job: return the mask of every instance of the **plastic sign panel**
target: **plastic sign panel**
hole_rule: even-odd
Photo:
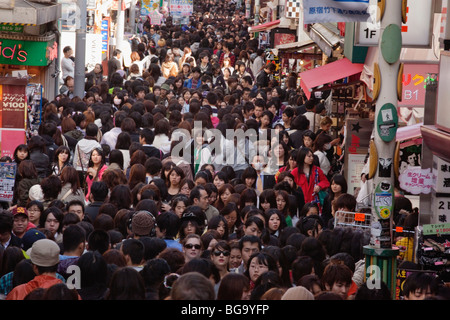
[[[412,0],[408,0],[407,7],[407,18],[406,23],[401,25],[402,37],[402,47],[416,47],[429,48],[431,47],[434,12],[434,1]],[[355,22],[355,46],[378,46],[381,32],[380,29],[380,23],[366,22]]]
[[[387,103],[382,106],[378,115],[376,126],[380,137],[383,141],[388,142],[392,141],[395,138],[398,126],[398,116],[396,108],[393,104]]]

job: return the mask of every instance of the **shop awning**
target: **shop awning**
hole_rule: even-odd
[[[312,89],[318,86],[334,82],[362,72],[364,64],[358,64],[352,63],[348,58],[344,58],[334,62],[306,71],[305,71],[300,74],[301,80],[301,86],[305,93],[308,99],[310,98]]]
[[[315,46],[315,42],[311,40],[305,40],[307,41],[302,41],[290,43],[282,44],[275,46],[275,49],[292,52],[295,51],[301,50],[311,46]]]
[[[31,2],[24,0],[15,0],[14,6],[7,8],[4,7],[0,8],[0,21],[3,23],[9,23],[27,25],[40,25],[45,24],[49,22],[56,21],[61,17],[61,4],[52,2],[46,3]]]
[[[396,137],[396,141],[398,141],[401,143],[400,146],[402,148],[407,147],[413,145],[418,145],[422,144],[422,135],[421,128],[423,125],[423,123],[416,123],[418,124],[409,125],[401,127],[397,130]]]
[[[269,30],[274,28],[278,26],[279,25],[281,20],[279,19],[277,20],[272,21],[257,25],[258,26],[252,26],[249,31],[250,32],[260,32]]]
[[[439,129],[433,125],[421,125],[421,131],[423,138],[427,146],[432,152],[435,155],[439,157],[448,162],[450,162],[450,152],[448,147],[450,143],[450,134],[444,131]]]

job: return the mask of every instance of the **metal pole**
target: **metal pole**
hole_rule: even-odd
[[[87,5],[86,0],[81,0],[77,2],[79,6],[80,12],[80,24],[79,29],[76,30],[76,49],[75,58],[74,91],[74,96],[77,96],[83,99],[85,90],[85,64],[86,42],[86,33]]]

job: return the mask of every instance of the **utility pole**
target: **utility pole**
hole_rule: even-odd
[[[401,25],[406,16],[406,0],[384,0],[378,2],[381,26],[380,30],[380,38],[378,46],[379,54],[378,63],[374,63],[374,85],[375,119],[374,140],[371,144],[370,159],[371,167],[369,175],[373,177],[374,188],[372,212],[371,240],[369,245],[363,248],[366,258],[366,275],[368,284],[376,287],[377,281],[381,280],[386,283],[395,298],[395,293],[398,249],[393,249],[393,234],[392,236],[394,203],[395,196],[394,192],[396,155],[396,134],[398,126],[398,118],[397,109],[398,101],[401,97],[401,90],[403,69],[399,59],[402,45]]]
[[[85,90],[85,65],[86,43],[86,29],[87,9],[87,5],[86,0],[78,0],[77,3],[79,7],[80,17],[80,22],[79,29],[76,30],[76,44],[74,79],[74,96],[77,96],[83,99]]]
[[[131,0],[130,6],[129,23],[129,27],[130,31],[132,34],[136,34],[136,0]]]
[[[125,13],[123,9],[122,11],[122,7],[124,0],[119,0],[118,3],[117,17],[116,32],[116,48],[122,51],[123,53],[123,41],[124,37]]]

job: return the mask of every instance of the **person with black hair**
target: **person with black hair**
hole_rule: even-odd
[[[176,248],[182,252],[182,245],[175,239],[179,230],[180,219],[173,211],[167,211],[162,213],[156,217],[156,237],[163,239],[166,243],[168,248]]]
[[[122,54],[121,50],[117,49],[116,48],[113,52],[113,56],[112,58],[108,60],[108,73],[107,80],[110,85],[111,83],[112,75],[118,71],[118,70],[122,70],[122,64],[121,62],[122,58]]]
[[[122,131],[121,127],[122,125],[122,121],[127,117],[127,113],[124,111],[118,111],[114,113],[113,121],[114,123],[114,128],[113,128],[107,132],[104,133],[100,142],[102,144],[107,144],[110,146],[111,150],[115,150],[117,141],[119,135]]]
[[[77,289],[78,293],[83,300],[103,300],[107,290],[108,265],[102,255],[96,251],[87,251],[78,260],[76,264],[80,269],[81,274],[83,274],[80,280],[80,288]]]
[[[89,204],[85,208],[85,215],[89,216],[90,221],[94,221],[97,215],[102,204],[104,203],[108,196],[109,191],[108,187],[104,181],[94,181],[91,187],[91,191],[89,199]]]
[[[22,242],[20,238],[13,234],[12,229],[13,231],[13,222],[14,218],[11,212],[7,210],[0,210],[0,245],[5,249],[10,246],[14,246],[21,247]]]
[[[158,178],[161,176],[161,172],[163,164],[159,158],[153,157],[149,157],[146,161],[144,165],[146,169],[146,183],[149,184],[154,178]]]
[[[67,270],[71,265],[75,265],[80,257],[84,252],[86,244],[86,235],[84,229],[77,224],[73,224],[66,227],[63,233],[62,253],[60,256],[60,262],[57,269],[57,272],[67,279],[71,274],[70,271],[68,274]]]
[[[46,144],[45,140],[40,136],[32,136],[28,142],[28,147],[30,160],[33,162],[37,170],[38,176],[40,178],[44,178],[48,176],[51,172],[51,161],[48,155],[47,156]]]
[[[140,131],[139,142],[142,146],[142,150],[144,151],[148,158],[152,157],[156,157],[158,159],[162,160],[163,156],[163,155],[162,151],[154,146],[153,147],[153,142],[155,137],[155,133],[151,129],[147,128],[144,128]]]
[[[262,247],[262,242],[260,237],[253,235],[245,235],[239,239],[239,247],[241,251],[242,258],[242,262],[240,266],[236,268],[235,272],[243,274],[247,271],[249,259],[254,254],[261,251]]]
[[[97,251],[101,254],[104,254],[111,246],[109,233],[103,230],[98,229],[92,231],[87,238],[87,248],[86,246],[87,251],[89,251],[93,252]]]
[[[155,258],[149,260],[145,263],[143,268],[140,273],[144,280],[146,291],[146,300],[159,300],[159,288],[163,283],[165,278],[171,271],[169,266],[166,260],[159,258]]]

